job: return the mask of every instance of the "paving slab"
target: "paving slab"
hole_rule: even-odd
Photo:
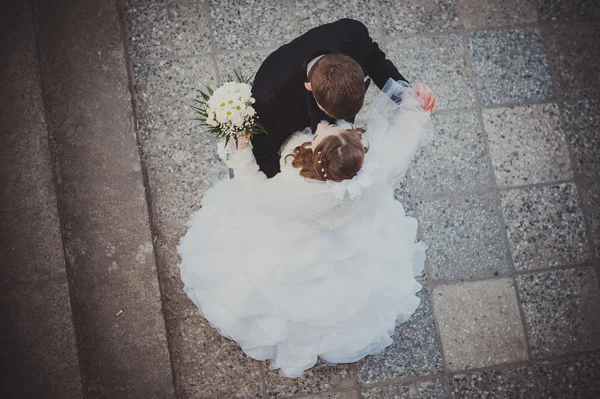
[[[183,319],[167,321],[168,332],[178,397],[183,399],[200,398],[262,398],[259,370],[260,363],[246,356],[235,342],[223,337],[199,315]]]
[[[362,399],[442,399],[447,398],[446,392],[440,380],[434,380],[422,381],[374,388],[362,390]]]
[[[581,101],[566,101],[561,103],[561,116],[563,128],[572,152],[575,172],[592,178],[600,176],[600,133],[600,101],[596,100],[585,100]]]
[[[536,387],[531,366],[516,366],[518,367],[497,368],[481,371],[454,375],[449,378],[453,396],[456,398],[471,399],[490,398],[531,398],[536,396]]]
[[[595,398],[600,397],[600,354],[596,353],[584,356],[537,363],[536,370],[541,392],[541,399],[562,398]]]
[[[428,197],[442,194],[490,188],[492,183],[492,173],[488,154],[485,149],[485,141],[482,127],[475,111],[466,111],[447,114],[434,115],[433,122],[435,128],[433,139],[422,151],[418,152],[408,172],[412,182],[413,194]]]
[[[509,274],[507,251],[502,233],[501,213],[491,195],[483,195],[424,202],[418,206],[418,213],[422,235],[422,239],[429,247],[427,251],[426,267],[430,278],[432,282],[442,282],[456,280],[466,280],[478,277],[491,277]]]
[[[558,106],[554,103],[504,108],[489,109],[483,111],[484,123],[497,182],[499,186],[514,186],[526,184],[549,182],[573,178],[568,149],[561,124]]]
[[[465,370],[519,361],[528,360],[526,342],[512,279],[498,279],[438,286],[433,290],[432,298],[444,353],[447,368],[452,371]]]
[[[304,33],[312,28],[344,18],[350,18],[361,21],[367,28],[372,37],[376,37],[380,35],[379,26],[377,19],[377,11],[376,2],[379,0],[355,0],[347,2],[338,2],[334,5],[328,0],[295,0],[296,13],[300,30],[299,34]]]
[[[85,396],[119,398],[156,397],[167,398],[174,397],[173,379],[150,230],[148,210],[133,122],[133,113],[118,10],[115,3],[89,0],[58,2],[35,2],[34,12],[48,127],[53,143],[53,153],[58,162],[60,209],[74,320]],[[120,317],[115,316],[119,310],[125,310]]]
[[[383,25],[383,30],[386,35],[393,35],[451,31],[458,30],[459,26],[455,0],[438,0],[408,1],[380,0],[380,12]]]
[[[276,47],[290,41],[299,34],[295,26],[295,17],[291,3],[274,0],[264,0],[258,8],[254,0],[210,0],[211,19],[217,48],[221,50],[225,49],[232,50],[261,47],[266,48]]]
[[[538,11],[540,18],[545,21],[574,21],[600,18],[600,3],[594,0],[539,0]]]
[[[533,23],[537,21],[536,0],[507,0],[500,2],[496,0],[457,0],[457,10],[461,22],[467,29],[472,28],[487,28],[498,27],[516,24]]]
[[[424,289],[418,294],[421,299],[421,304],[415,313],[404,323],[398,326],[393,337],[394,341],[392,345],[376,356],[369,356],[358,363],[358,376],[360,384],[371,384],[394,378],[401,378],[409,376],[432,375],[442,373],[443,367],[440,346],[437,335],[429,293]]]
[[[590,257],[581,206],[576,187],[573,183],[564,183],[558,185],[544,186],[504,191],[500,193],[503,212],[515,267],[518,270],[530,270],[555,266],[579,263],[587,261]]]
[[[488,106],[509,103],[548,100],[554,98],[554,93],[548,60],[542,39],[537,31],[533,28],[475,31],[467,33],[470,53],[476,83],[482,104]]]
[[[470,108],[474,106],[474,93],[472,81],[468,71],[463,42],[461,35],[457,33],[429,36],[414,36],[402,38],[389,38],[386,43],[387,56],[395,65],[403,76],[412,83],[426,82],[438,96],[438,110]]]
[[[597,60],[600,59],[600,27],[597,23],[582,24],[563,26],[547,27],[542,30],[555,80],[554,82],[558,96],[562,99],[581,99],[600,96],[600,86],[592,82],[597,82],[600,71],[600,65]]]
[[[132,0],[128,1],[126,17],[127,39],[132,58],[148,58],[182,56],[197,55],[212,52],[210,30],[210,11],[206,2],[187,0],[164,0],[154,1]]]
[[[276,371],[269,370],[266,363],[262,366],[264,367],[267,395],[270,398],[288,398],[306,394],[340,390],[346,388],[352,388],[355,384],[351,371],[350,365],[345,364],[341,364],[334,366],[328,366],[319,361],[315,367],[306,371],[303,377],[292,379],[283,377]]]
[[[600,349],[600,313],[597,308],[600,301],[600,290],[595,270],[591,267],[584,267],[525,275],[517,277],[521,300],[533,355],[537,358],[542,358],[567,353]]]
[[[600,259],[600,182],[594,181],[589,184],[586,188],[586,196],[584,200],[587,205],[586,216],[591,229],[592,238],[596,257]]]

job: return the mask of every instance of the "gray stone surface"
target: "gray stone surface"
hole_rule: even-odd
[[[474,31],[467,34],[474,73],[482,104],[487,106],[500,104],[552,99],[554,95],[551,76],[543,41],[535,29],[531,28],[486,31]]]
[[[379,387],[371,389],[363,390],[362,397],[364,399],[442,399],[447,398],[445,390],[440,380],[429,380],[427,381],[423,381]]]
[[[413,164],[409,169],[414,194],[420,196],[428,196],[446,193],[458,192],[484,188],[491,185],[491,177],[490,162],[485,150],[483,130],[475,112],[467,112],[438,115],[432,119],[435,127],[433,140],[416,156]]]
[[[380,35],[377,19],[377,10],[374,4],[379,0],[354,0],[346,2],[337,2],[333,4],[328,0],[295,0],[296,14],[299,22],[300,34],[320,25],[336,21],[343,18],[350,18],[358,20],[365,24],[368,29],[371,36],[376,37]]]
[[[585,200],[587,205],[586,216],[591,229],[593,243],[595,251],[596,257],[600,258],[600,182],[596,181],[591,183],[587,187]]]
[[[198,315],[180,320],[172,320],[167,322],[173,367],[178,397],[183,399],[220,397],[227,398],[261,398],[261,386],[258,368],[261,364],[246,356],[236,343],[223,337],[214,329],[208,323],[205,319]]]
[[[418,214],[421,226],[422,239],[429,247],[427,251],[426,267],[430,278],[432,282],[442,282],[452,280],[470,279],[476,277],[492,277],[500,275],[506,275],[509,271],[506,247],[502,236],[501,219],[501,213],[491,195],[463,197],[422,203],[418,208]]]
[[[571,182],[557,185],[536,187],[524,189],[515,189],[501,192],[501,199],[503,212],[515,267],[518,270],[528,270],[584,262],[590,258],[580,202],[575,185]]]
[[[2,328],[0,335],[0,371],[2,375],[0,387],[0,396],[4,398],[83,398],[80,372],[66,274],[62,273],[44,281],[21,283],[0,280],[0,324]],[[49,262],[62,264],[62,259],[50,257]],[[35,249],[36,243],[30,242],[31,249]]]
[[[447,368],[452,371],[465,370],[524,360],[528,359],[526,342],[512,279],[498,279],[439,286],[433,290],[432,297]]]
[[[384,33],[387,35],[410,34],[429,32],[443,32],[447,31],[458,30],[459,26],[455,0],[438,0],[406,1],[380,0],[380,11],[383,24]]]
[[[136,94],[136,114],[139,125],[138,130],[141,138],[146,141],[195,138],[202,132],[197,122],[192,120],[196,115],[191,107],[194,103],[193,99],[200,98],[198,90],[205,89],[206,85],[217,87],[217,77],[213,61],[210,57],[199,57],[186,59],[138,63],[133,64],[133,70]]]
[[[552,29],[544,28],[543,33],[555,79],[555,85],[558,96],[562,99],[579,99],[600,96],[600,86],[593,82],[598,82],[598,76],[600,72],[600,64],[598,60],[600,56],[600,26],[594,23],[563,26],[557,26]]]
[[[529,23],[533,23],[537,21],[536,0],[507,0],[500,2],[496,0],[457,0],[457,9],[461,23],[467,28],[501,27],[514,24]]]
[[[541,19],[548,21],[557,21],[580,20],[595,19],[600,18],[600,3],[595,0],[539,0],[538,7],[538,13]]]
[[[431,375],[443,372],[443,366],[438,339],[436,331],[430,297],[428,292],[424,288],[418,295],[421,299],[421,304],[415,313],[404,323],[398,326],[393,337],[394,341],[392,345],[376,356],[370,356],[358,363],[358,374],[359,382],[363,384],[371,384],[394,378],[401,378],[409,376]]]
[[[531,347],[534,357],[542,358],[560,354],[580,351],[600,349],[600,314],[597,307],[600,302],[600,291],[596,274],[592,267],[584,267],[519,276],[517,279],[521,301],[527,325]]]
[[[323,393],[315,395],[296,397],[296,399],[360,399],[359,393],[355,390],[349,390],[345,391],[330,393]]]
[[[115,398],[148,397],[174,398],[173,378],[162,311],[140,162],[133,124],[131,100],[119,18],[115,3],[89,0],[58,2],[36,2],[35,19],[48,126],[53,141],[53,151],[58,162],[60,209],[74,320],[85,396],[98,396]],[[125,310],[121,316],[114,317],[119,310]]]
[[[541,399],[568,398],[595,398],[600,397],[600,354],[595,353],[579,357],[546,362],[540,362],[536,364],[536,368],[537,376],[541,390]]]
[[[133,0],[128,2],[128,11],[126,17],[127,38],[132,58],[139,58],[179,56],[204,54],[212,51],[210,33],[210,11],[207,3],[203,1],[183,0],[165,0],[153,1]]]
[[[291,3],[274,0],[264,0],[258,8],[254,0],[209,0],[214,35],[218,49],[228,49],[233,50],[237,49],[261,47],[274,47],[291,41],[298,33],[295,27],[295,17],[291,7]]]
[[[269,49],[264,51],[244,52],[233,52],[221,54],[217,58],[217,63],[222,81],[225,81],[228,75],[234,76],[235,71],[241,71],[244,75],[244,77],[249,77],[255,75],[263,61],[266,59],[271,52]]]
[[[216,140],[206,133],[201,141],[181,141],[156,144],[147,149],[146,159],[153,203],[152,208],[155,216],[154,221],[161,232],[174,228],[179,230],[184,226],[192,212],[199,210],[203,194],[215,183],[228,175],[228,169],[216,153]]]
[[[292,379],[281,376],[278,372],[269,370],[266,363],[264,366],[266,377],[266,382],[267,396],[270,398],[287,398],[312,393],[317,393],[327,391],[335,391],[346,388],[351,388],[355,384],[351,374],[349,365],[342,364],[334,366],[328,366],[319,361],[315,367],[305,372],[303,377]]]
[[[490,398],[504,398],[508,399],[517,398],[529,398],[536,397],[536,392],[534,378],[531,368],[527,366],[520,366],[500,369],[490,369],[477,372],[453,375],[449,379],[452,389],[452,393],[455,398],[473,399]]]
[[[0,7],[0,136],[2,142],[0,146],[0,382],[0,398],[83,398],[82,386],[62,243],[60,220],[58,214],[48,134],[47,130],[31,7],[31,2],[1,2]]]
[[[513,186],[525,184],[548,182],[573,178],[567,144],[561,126],[558,106],[554,103],[546,104],[521,106],[508,108],[488,109],[483,111],[484,123],[497,182],[499,186]]]
[[[600,101],[597,100],[583,101],[566,101],[561,104],[562,125],[571,149],[576,173],[584,174],[591,177],[600,177]]]
[[[472,81],[468,73],[463,41],[460,35],[455,33],[442,36],[417,36],[395,39],[387,39],[387,56],[396,66],[406,79],[415,84],[421,82],[428,83],[438,97],[438,110],[448,109],[467,108],[474,106],[474,94]]]

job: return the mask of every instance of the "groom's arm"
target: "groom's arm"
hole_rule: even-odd
[[[362,23],[358,21],[349,19],[345,19],[339,22],[344,22],[346,30],[350,31],[354,39],[354,47],[355,51],[358,51],[362,54],[357,54],[357,58],[361,61],[361,65],[366,71],[369,76],[380,89],[384,87],[389,78],[395,80],[408,81],[398,70],[393,63],[389,60],[376,42],[370,37],[367,27]]]

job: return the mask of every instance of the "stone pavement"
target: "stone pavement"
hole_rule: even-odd
[[[592,0],[356,0],[339,2],[318,0],[126,0],[122,6],[137,130],[151,201],[151,215],[161,291],[176,389],[180,398],[462,398],[501,397],[585,398],[600,397],[600,180],[600,2]],[[200,316],[182,291],[175,248],[190,214],[199,208],[203,193],[228,172],[216,155],[215,140],[192,121],[191,102],[196,90],[207,84],[216,85],[236,67],[252,74],[271,51],[309,28],[344,17],[362,20],[400,70],[411,82],[427,81],[439,96],[435,140],[414,162],[406,179],[398,184],[397,197],[420,222],[420,236],[429,246],[422,303],[415,315],[397,329],[394,344],[383,353],[354,365],[318,366],[299,379],[285,379],[244,355],[236,344],[219,336]],[[368,105],[358,120],[368,119]]]

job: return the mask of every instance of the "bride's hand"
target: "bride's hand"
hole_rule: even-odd
[[[237,136],[237,146],[235,138],[230,140],[230,145],[231,145],[233,149],[242,150],[248,147],[249,145],[249,135],[245,135],[239,134]]]
[[[432,115],[437,107],[437,98],[436,96],[428,85],[424,83],[419,83],[415,88],[415,92],[423,102],[422,108],[426,111],[430,111]]]

